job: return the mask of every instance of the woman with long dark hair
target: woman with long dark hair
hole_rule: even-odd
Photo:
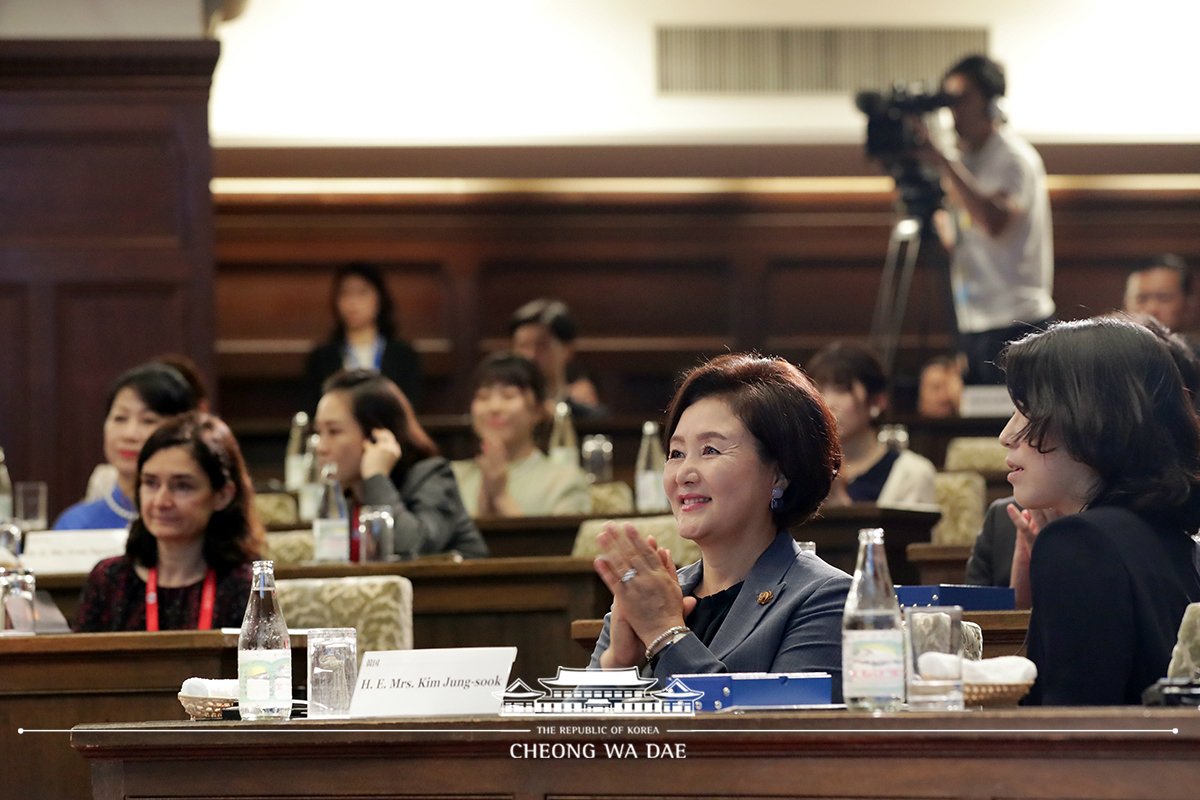
[[[343,369],[369,369],[380,373],[399,386],[414,407],[420,407],[423,397],[422,377],[418,355],[410,344],[398,338],[393,300],[379,268],[367,262],[353,262],[338,269],[333,280],[331,303],[335,324],[329,339],[312,350],[306,361],[304,390],[307,409],[312,412],[321,396],[324,382],[333,374]]]
[[[469,558],[488,556],[486,544],[463,505],[449,462],[438,455],[436,449],[414,418],[404,396],[395,384],[371,370],[352,370],[335,373],[326,383],[316,411],[315,428],[320,440],[316,453],[322,464],[336,463],[338,480],[350,497],[353,515],[361,505],[390,505],[395,523],[395,547],[398,554],[426,555],[454,550]]]
[[[1038,678],[1026,702],[1053,705],[1140,704],[1142,691],[1165,674],[1185,607],[1200,600],[1197,546],[1192,537],[1200,527],[1200,425],[1178,365],[1166,343],[1142,325],[1113,317],[1058,324],[1013,343],[1004,353],[1005,380],[1017,410],[1002,433],[1015,499],[1025,511],[1013,512],[1018,526],[1017,562],[1026,558],[1032,603],[1027,652],[1038,668]],[[1038,532],[1036,512],[1056,518]]]
[[[140,630],[203,629],[240,626],[250,589],[250,563],[260,552],[263,536],[253,508],[253,490],[239,447],[226,424],[210,414],[194,412],[165,421],[146,441],[137,460],[139,516],[131,525],[125,555],[101,561],[92,571],[82,593],[75,629],[84,632]]]

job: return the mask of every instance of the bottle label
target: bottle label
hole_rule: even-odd
[[[645,470],[637,473],[635,478],[636,488],[636,506],[638,511],[642,513],[667,511],[671,508],[663,486],[663,473],[652,470]]]
[[[848,697],[883,695],[903,696],[905,679],[902,631],[898,629],[879,630],[843,630],[843,694]]]
[[[285,460],[285,488],[291,492],[299,492],[305,484],[309,470],[311,457],[303,454],[287,456]]]
[[[12,519],[12,513],[13,501],[11,495],[0,494],[0,520],[8,520]]]
[[[291,651],[286,649],[276,650],[239,650],[238,655],[239,677],[239,703],[244,705],[285,704],[290,706],[292,698],[292,680]]]
[[[315,561],[338,562],[348,562],[350,558],[350,541],[348,520],[341,518],[337,519],[317,519],[313,521],[314,557]]]
[[[559,445],[549,447],[548,457],[551,462],[569,466],[580,467],[580,453],[575,447]]]

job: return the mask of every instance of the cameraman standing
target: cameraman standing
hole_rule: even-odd
[[[949,213],[938,211],[934,221],[943,242],[951,253],[951,282],[961,348],[967,355],[967,384],[1003,383],[1003,375],[994,362],[1006,343],[1047,322],[1054,315],[1052,233],[1046,173],[1040,156],[1028,143],[1007,130],[996,99],[1005,94],[1005,78],[1002,66],[983,55],[970,55],[951,67],[943,81],[943,90],[956,98],[951,106],[961,156],[943,153],[930,138],[916,155],[938,167],[950,197]]]

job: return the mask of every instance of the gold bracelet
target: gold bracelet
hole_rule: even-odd
[[[655,648],[666,639],[676,634],[684,633],[685,634],[690,632],[689,628],[685,626],[674,626],[665,631],[653,640],[646,649],[645,656],[647,662],[655,656]]]

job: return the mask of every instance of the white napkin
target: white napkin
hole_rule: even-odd
[[[962,666],[964,683],[973,684],[1020,684],[1031,683],[1036,679],[1037,673],[1036,665],[1028,659],[1020,656],[1003,656],[976,661],[964,660]]]
[[[209,697],[227,699],[234,699],[238,698],[239,684],[238,679],[223,680],[207,679],[193,677],[184,681],[181,690],[182,695],[196,697]]]

